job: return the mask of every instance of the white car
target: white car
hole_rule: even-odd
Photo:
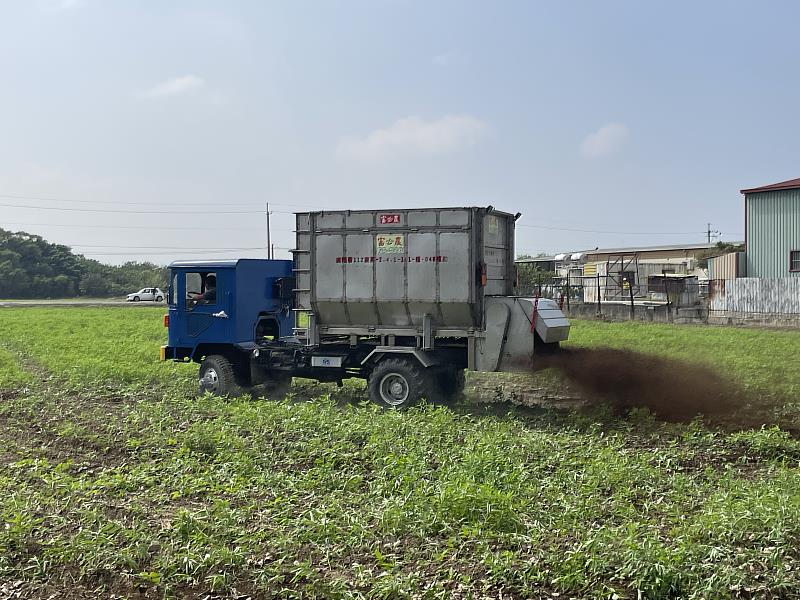
[[[137,292],[127,295],[126,301],[131,302],[147,301],[162,302],[165,296],[165,295],[160,288],[143,288]]]

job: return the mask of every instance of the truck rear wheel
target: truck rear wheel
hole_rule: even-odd
[[[413,405],[419,401],[423,396],[427,396],[426,384],[427,380],[423,371],[418,365],[408,360],[393,358],[387,358],[378,364],[369,376],[368,385],[368,390],[370,398],[373,402],[385,408],[402,409]]]
[[[207,392],[217,396],[238,396],[241,392],[240,388],[237,384],[233,366],[227,358],[221,355],[210,355],[205,358],[201,364],[199,374],[199,394]]]

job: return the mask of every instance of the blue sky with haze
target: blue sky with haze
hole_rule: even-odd
[[[790,2],[256,2],[126,2],[91,0],[4,0],[0,12],[0,227],[33,232],[110,263],[135,258],[162,262],[201,255],[191,249],[237,248],[219,256],[263,256],[263,202],[273,207],[273,239],[282,257],[292,245],[292,210],[488,204],[523,215],[517,237],[517,251],[532,253],[627,245],[702,242],[707,220],[729,240],[743,237],[742,188],[800,177],[800,99],[798,23],[800,5]]]

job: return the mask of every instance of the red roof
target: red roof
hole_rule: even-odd
[[[755,188],[741,190],[742,194],[761,192],[794,189],[800,188],[800,178]]]

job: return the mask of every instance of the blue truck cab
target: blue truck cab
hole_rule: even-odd
[[[173,262],[169,267],[168,314],[165,318],[165,324],[168,328],[168,342],[161,349],[161,360],[204,362],[209,357],[214,357],[216,371],[210,377],[233,377],[238,383],[250,383],[248,356],[259,340],[274,340],[291,335],[293,326],[292,297],[294,283],[291,260],[237,259],[231,260]],[[201,368],[201,383],[205,374]]]

